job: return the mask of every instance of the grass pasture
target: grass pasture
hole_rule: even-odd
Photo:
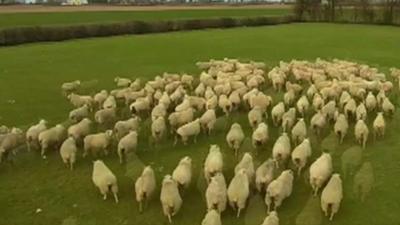
[[[114,76],[138,77],[149,79],[166,71],[199,74],[194,65],[196,61],[227,57],[266,62],[270,66],[276,65],[280,60],[327,58],[347,59],[372,65],[385,72],[392,66],[400,67],[400,30],[394,27],[384,26],[319,24],[308,23],[252,28],[242,28],[223,30],[209,30],[149,35],[112,37],[51,43],[34,44],[0,48],[0,124],[27,127],[40,118],[46,118],[53,124],[65,120],[72,108],[61,95],[60,86],[64,81],[80,79],[84,82],[82,92],[91,94],[104,88],[112,89]],[[127,165],[120,165],[115,154],[104,159],[106,163],[117,176],[120,188],[120,202],[117,206],[111,199],[103,201],[91,180],[91,159],[78,159],[76,169],[72,172],[64,168],[58,153],[51,153],[46,161],[42,160],[37,153],[20,150],[14,165],[0,164],[0,225],[51,224],[92,225],[115,224],[134,225],[145,224],[154,225],[169,224],[162,214],[158,193],[143,214],[139,214],[134,199],[133,181],[140,172],[144,164],[153,164],[160,182],[163,175],[171,172],[182,156],[191,155],[194,163],[194,174],[191,187],[183,197],[183,206],[173,223],[179,225],[200,224],[205,212],[204,192],[205,184],[202,174],[202,164],[210,144],[218,143],[223,151],[225,163],[224,173],[228,183],[232,176],[235,160],[225,143],[226,125],[238,120],[245,129],[247,138],[251,133],[246,117],[236,113],[229,122],[224,118],[219,119],[215,135],[208,137],[201,135],[197,144],[173,147],[171,139],[156,148],[148,146],[149,122],[144,123],[140,135],[137,156],[131,155]],[[400,197],[398,190],[400,186],[399,177],[400,144],[397,140],[400,131],[399,112],[388,123],[387,137],[375,143],[370,142],[364,152],[365,160],[371,161],[374,168],[376,183],[373,191],[364,203],[354,200],[351,190],[352,179],[344,180],[344,199],[339,212],[332,223],[322,217],[318,200],[310,199],[311,191],[302,179],[295,180],[294,191],[291,197],[285,201],[279,211],[282,225],[296,224],[296,217],[306,209],[310,219],[303,224],[365,225],[399,225]],[[244,225],[261,224],[266,210],[263,198],[258,195],[252,195],[247,208],[239,219],[235,219],[235,213],[230,209],[223,213],[222,220],[224,225]],[[333,149],[335,171],[340,171],[340,154],[355,143],[351,128],[349,134],[342,146],[322,146]],[[322,148],[319,140],[311,136],[315,159]],[[270,155],[272,144],[255,159],[257,165]],[[253,151],[248,137],[240,152]],[[270,129],[274,141],[278,135],[278,129]],[[392,94],[392,99],[398,105],[397,94]],[[36,214],[36,208],[41,208],[43,212]]]
[[[1,13],[1,7],[0,9],[0,29],[5,28],[27,26],[37,26],[66,25],[92,23],[105,23],[120,22],[136,20],[150,21],[159,20],[195,19],[199,19],[221,17],[240,17],[263,16],[286,15],[291,13],[289,8],[243,8],[238,9],[234,8],[216,9],[192,9],[152,11],[142,10],[144,11],[95,11],[85,12],[81,11],[71,12],[37,12],[15,13]]]

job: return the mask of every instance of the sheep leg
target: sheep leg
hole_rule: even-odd
[[[237,217],[238,219],[240,216],[241,208],[238,208]]]
[[[172,224],[172,220],[171,215],[169,212],[167,215],[169,223]]]
[[[119,202],[118,197],[116,192],[113,192],[113,195],[116,203],[118,203]]]
[[[174,145],[175,147],[178,141],[178,139],[177,135],[175,135],[173,147]]]

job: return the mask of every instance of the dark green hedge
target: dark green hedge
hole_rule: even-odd
[[[259,26],[280,24],[294,22],[293,16],[274,17],[259,17],[237,18],[194,19],[188,20],[160,21],[150,21],[146,22],[140,21],[123,22],[117,23],[89,24],[62,26],[43,26],[29,27],[9,28],[0,30],[0,45],[14,45],[26,43],[50,41],[60,41],[72,39],[96,37],[102,37],[118,35],[155,33],[175,31],[192,30],[212,28],[226,28],[244,26]]]

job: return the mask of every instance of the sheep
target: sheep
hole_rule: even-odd
[[[354,146],[345,150],[341,156],[341,165],[342,173],[345,180],[348,175],[352,176],[355,170],[361,165],[362,161],[362,149],[358,146]]]
[[[276,211],[270,211],[268,215],[264,220],[262,224],[263,225],[279,225],[279,220],[278,215]]]
[[[269,184],[274,178],[275,167],[275,163],[273,159],[269,158],[256,169],[255,176],[255,185],[257,190],[261,193],[266,190],[266,189]]]
[[[13,128],[10,133],[5,134],[2,141],[0,143],[0,162],[1,162],[5,159],[7,159],[10,153],[16,154],[16,148],[24,142],[24,141],[22,132],[23,131],[17,128]]]
[[[136,131],[132,130],[126,135],[122,138],[120,140],[118,144],[117,150],[121,165],[123,162],[123,160],[129,152],[132,152],[136,150],[138,139],[138,135]]]
[[[236,123],[235,123],[233,124],[232,124],[230,129],[228,133],[227,132],[226,140],[228,144],[229,147],[234,150],[236,157],[238,154],[238,152],[245,138],[245,137],[244,133],[240,124]]]
[[[370,91],[367,96],[365,100],[365,104],[368,111],[374,111],[377,107],[377,102],[376,98],[371,91]]]
[[[295,147],[291,154],[291,158],[293,163],[296,167],[298,171],[298,176],[300,176],[301,172],[301,171],[306,165],[309,157],[311,157],[312,153],[312,149],[310,141],[307,137],[306,139],[304,139],[302,143]]]
[[[334,131],[336,135],[337,135],[339,139],[339,143],[342,144],[345,137],[347,133],[349,126],[346,116],[343,114],[339,114],[336,121],[334,125]]]
[[[115,121],[117,117],[115,108],[108,108],[106,109],[102,109],[97,111],[94,116],[95,121],[100,125],[107,127],[111,126]]]
[[[174,145],[176,145],[178,141],[178,137],[179,135],[180,136],[184,145],[186,145],[189,138],[189,137],[193,136],[194,138],[194,143],[197,143],[197,137],[199,134],[201,130],[200,123],[199,119],[197,119],[184,125],[178,128],[176,132],[178,136],[176,136],[175,135],[175,140]]]
[[[321,207],[326,217],[327,217],[330,210],[329,220],[332,221],[334,215],[338,212],[342,198],[343,198],[343,192],[342,181],[339,174],[333,174],[328,183],[322,192],[321,197]]]
[[[237,110],[239,107],[241,103],[241,99],[239,90],[237,90],[233,91],[229,96],[228,99],[232,104],[232,110]]]
[[[175,111],[178,112],[186,110],[191,107],[190,100],[189,102],[189,98],[186,94],[182,102],[175,107]]]
[[[308,100],[306,96],[303,95],[297,102],[296,105],[298,111],[304,118],[305,116],[305,114],[308,110],[309,109],[309,105],[310,105]]]
[[[167,114],[167,109],[164,104],[159,104],[157,105],[152,109],[151,114],[151,118],[153,122],[155,120],[159,117],[161,117],[165,118]]]
[[[171,128],[171,133],[172,133],[179,127],[192,121],[194,116],[194,109],[191,108],[187,109],[187,110],[179,112],[174,112],[169,115],[168,118],[169,123],[172,129]]]
[[[131,131],[138,131],[141,120],[140,117],[134,116],[133,117],[127,120],[119,121],[115,123],[114,128],[115,135],[117,139],[118,140],[119,140],[126,135]]]
[[[260,123],[257,128],[253,133],[252,136],[252,143],[254,148],[260,147],[266,144],[266,143],[269,139],[269,135],[268,126],[266,123]]]
[[[80,107],[73,110],[69,113],[69,119],[74,122],[77,123],[81,121],[83,119],[87,117],[89,117],[90,109],[88,105],[84,105]]]
[[[188,96],[188,101],[189,99],[190,106],[198,111],[203,111],[205,109],[206,105],[206,100],[204,98],[195,96]]]
[[[199,118],[200,124],[205,133],[207,133],[209,136],[211,133],[211,132],[214,128],[214,126],[216,122],[217,118],[216,119],[216,114],[214,109],[209,109]]]
[[[357,122],[359,120],[366,120],[367,116],[367,110],[364,104],[365,103],[360,103],[357,108],[356,111],[356,118]]]
[[[204,84],[202,83],[201,83],[195,88],[194,92],[196,96],[204,96],[204,95],[206,88]]]
[[[60,155],[64,163],[67,167],[69,166],[72,171],[73,169],[73,165],[75,164],[76,158],[77,148],[75,140],[73,137],[68,137],[63,143],[60,148]]]
[[[235,175],[228,186],[227,193],[229,204],[232,208],[237,210],[237,218],[241,217],[240,216],[240,212],[245,208],[247,199],[248,199],[250,193],[248,176],[247,175],[246,169],[240,169]]]
[[[292,139],[295,144],[301,143],[306,137],[307,135],[307,128],[305,123],[304,118],[300,118],[297,122],[292,129],[291,134]]]
[[[334,117],[337,110],[336,106],[336,102],[333,100],[331,100],[321,108],[321,112],[323,113],[326,118],[327,122],[331,121],[335,119]]]
[[[355,196],[360,198],[361,202],[365,202],[365,199],[372,189],[375,181],[373,168],[371,163],[369,162],[364,162],[359,170],[355,175],[354,178],[353,187],[353,191]]]
[[[318,89],[316,88],[314,84],[312,84],[307,90],[306,94],[309,99],[313,99],[315,94],[319,93],[318,92]]]
[[[110,96],[109,95],[103,103],[102,106],[103,110],[104,109],[116,108],[117,107],[117,103],[115,97],[111,95]]]
[[[145,97],[139,98],[129,106],[131,112],[139,114],[140,113],[149,111],[151,107],[151,96],[149,96]]]
[[[90,96],[77,95],[77,94],[72,93],[67,96],[67,97],[69,101],[70,101],[73,106],[77,108],[82,106],[86,104],[87,105],[90,107],[92,107],[94,101],[92,97]]]
[[[216,108],[218,105],[218,99],[217,95],[214,95],[212,96],[206,100],[206,109],[216,109]]]
[[[241,169],[245,169],[247,174],[249,183],[252,184],[254,181],[255,171],[254,167],[253,158],[250,154],[246,152],[243,156],[240,162],[236,165],[234,170],[236,175]]]
[[[181,81],[183,85],[185,85],[190,89],[192,89],[192,84],[194,80],[194,77],[190,75],[184,74],[181,77]]]
[[[223,159],[222,154],[218,145],[210,145],[209,153],[208,154],[205,161],[204,166],[204,175],[208,183],[210,181],[211,177],[212,177],[219,172],[222,172],[223,166]]]
[[[25,134],[28,151],[31,151],[32,147],[36,146],[38,149],[39,145],[38,137],[41,132],[47,129],[47,121],[42,119],[36,124],[32,126],[26,131],[26,136]],[[0,142],[1,144],[1,140]]]
[[[60,124],[57,124],[57,125],[53,127],[43,131],[39,134],[38,138],[41,148],[41,155],[44,159],[45,158],[45,154],[48,149],[52,147],[56,148],[54,149],[59,149],[59,148],[62,143],[66,138],[67,134],[67,132],[64,126]]]
[[[386,124],[385,121],[383,114],[383,112],[378,112],[376,117],[373,123],[373,127],[374,141],[378,135],[379,138],[380,137],[384,137]]]
[[[262,110],[258,107],[254,107],[256,108],[251,109],[248,114],[248,118],[250,126],[254,129],[256,129],[259,124],[263,121],[263,114]]]
[[[324,128],[325,127],[327,122],[326,121],[326,117],[320,109],[317,113],[315,113],[311,119],[310,123],[311,127],[314,131],[318,137],[320,137]]]
[[[83,143],[84,143],[84,152],[83,157],[86,157],[90,151],[93,155],[97,156],[97,154],[100,150],[104,150],[105,155],[108,155],[108,148],[110,147],[112,140],[113,131],[112,130],[108,130],[102,133],[98,133],[85,136]]]
[[[160,199],[162,206],[164,215],[168,217],[169,222],[172,223],[172,216],[176,215],[179,211],[182,205],[182,199],[179,193],[178,186],[177,182],[169,175],[167,175],[163,178],[161,190]]]
[[[382,103],[381,107],[383,112],[388,115],[393,115],[395,110],[395,107],[394,106],[387,97],[385,97],[382,102]]]
[[[156,180],[154,171],[151,166],[147,166],[145,167],[144,167],[143,171],[140,177],[137,178],[135,182],[135,188],[136,200],[139,204],[139,212],[143,212],[143,201],[145,205],[145,208],[149,199],[150,200],[154,194],[156,187]]]
[[[108,192],[112,192],[114,197],[115,202],[118,203],[118,188],[117,179],[110,169],[106,166],[102,160],[97,160],[93,162],[93,165],[92,180],[95,186],[99,188],[100,192],[103,196],[103,200],[106,200]]]
[[[283,102],[281,102],[272,108],[271,113],[271,117],[273,122],[275,126],[277,126],[281,123],[282,117],[285,112],[285,106]]]
[[[369,130],[367,126],[363,120],[358,120],[355,126],[355,129],[354,129],[356,141],[364,148],[366,147],[366,143],[368,139],[369,131]]]
[[[386,97],[385,91],[384,90],[380,90],[376,96],[376,98],[378,106],[382,106],[382,104],[384,100]]]
[[[283,201],[285,199],[291,195],[293,187],[293,181],[294,177],[293,175],[293,171],[289,170],[286,170],[281,173],[279,177],[272,181],[268,186],[266,192],[265,198],[265,202],[267,206],[267,211],[270,212],[272,207],[271,206],[273,203],[273,210],[276,211]]]
[[[209,210],[202,221],[201,225],[222,225],[220,213],[215,210]]]
[[[257,106],[264,112],[266,112],[268,107],[272,104],[272,98],[269,96],[268,96],[261,92],[258,92],[257,94],[250,97],[249,102],[250,108],[253,108]]]
[[[99,109],[102,105],[103,106],[104,101],[108,98],[108,91],[106,90],[101,90],[100,92],[95,94],[93,98],[95,104]]]
[[[332,158],[330,154],[328,153],[322,153],[321,156],[312,163],[309,169],[309,181],[314,193],[314,196],[316,196],[319,190],[331,175],[333,170],[332,162]]]
[[[296,118],[296,109],[293,107],[286,112],[282,115],[282,128],[283,132],[288,132],[288,130],[291,130],[295,122]]]
[[[73,125],[72,125],[68,128],[67,133],[69,137],[73,137],[76,142],[78,143],[82,143],[84,137],[90,134],[91,130],[91,126],[92,122],[90,119],[86,118],[85,118],[78,123]]]
[[[341,94],[340,98],[339,99],[339,105],[340,109],[343,109],[346,104],[352,99],[351,95],[346,91],[343,91]]]
[[[172,178],[177,182],[179,188],[182,188],[187,189],[189,186],[191,182],[192,174],[192,160],[190,157],[186,156],[187,157],[182,158],[179,163],[177,167],[174,170],[172,174]]]
[[[354,99],[351,99],[345,104],[344,108],[344,112],[347,118],[348,118],[349,120],[350,116],[355,116],[356,110],[357,108],[356,103]]]
[[[133,91],[130,89],[129,89],[125,91],[123,90],[121,91],[122,93],[120,97],[125,99],[125,102],[123,102],[127,105],[129,105],[136,101],[137,99],[145,97],[147,93],[146,93],[145,89],[142,89],[138,91]]]
[[[130,79],[126,78],[117,77],[114,79],[114,83],[115,82],[117,87],[124,88],[129,87],[131,85],[132,81]]]
[[[276,141],[273,146],[272,151],[272,156],[276,163],[276,166],[279,167],[279,164],[284,164],[286,160],[290,155],[291,149],[291,145],[290,140],[287,134],[288,133],[282,133],[281,135]]]
[[[316,93],[313,98],[312,105],[315,111],[321,110],[324,105],[325,105],[325,101],[324,100],[319,93]]]
[[[219,96],[218,104],[219,108],[221,108],[225,114],[226,116],[230,116],[229,115],[233,108],[232,106],[232,102],[230,101],[226,95],[223,94]]]
[[[71,82],[66,82],[61,85],[61,88],[64,94],[66,94],[76,91],[80,88],[81,82],[80,80],[76,80]]]
[[[6,134],[10,132],[9,128],[7,126],[3,125],[1,125],[0,128],[0,134]]]
[[[211,179],[211,180],[206,190],[206,196],[207,208],[209,211],[214,209],[221,213],[226,210],[227,196],[227,189],[225,179],[222,173],[221,172],[217,172]]]
[[[164,117],[158,117],[157,119],[152,122],[151,127],[151,131],[153,139],[157,142],[160,142],[163,137],[165,134],[166,128],[167,130],[166,125]]]
[[[290,106],[294,103],[296,96],[294,91],[292,90],[287,91],[284,95],[284,102],[286,106]]]

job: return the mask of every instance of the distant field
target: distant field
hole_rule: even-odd
[[[43,12],[9,13],[11,12],[1,13],[2,9],[0,6],[0,28],[24,26],[38,26],[61,25],[89,23],[105,23],[126,21],[139,20],[165,20],[188,19],[202,18],[225,17],[241,17],[258,16],[285,15],[291,12],[289,8],[228,8],[206,9],[182,9],[158,10],[112,11],[99,11],[51,12]]]

